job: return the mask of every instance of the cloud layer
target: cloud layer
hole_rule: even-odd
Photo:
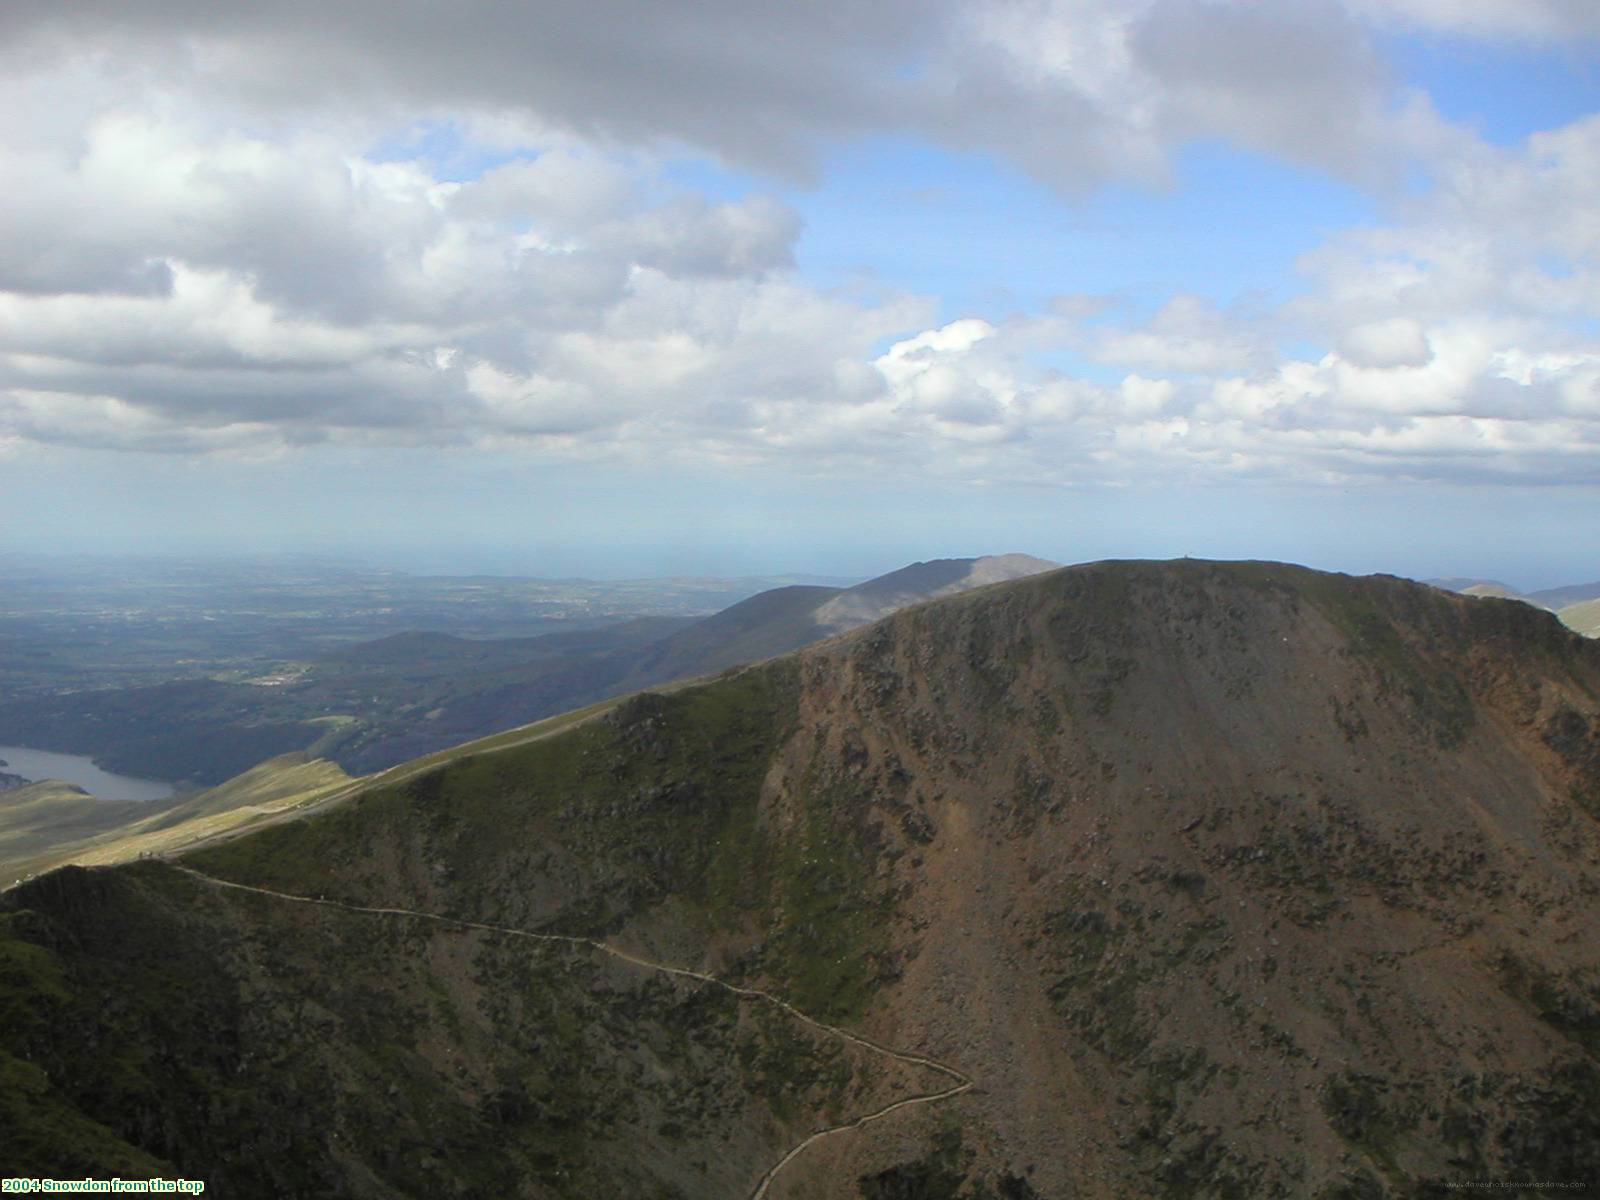
[[[973,481],[1105,482],[1147,478],[1393,478],[1600,482],[1600,117],[1498,149],[1450,125],[1392,79],[1372,36],[1390,26],[1553,41],[1600,35],[1590,4],[1449,5],[1425,0],[1319,0],[1293,5],[1195,0],[1094,0],[1085,4],[697,4],[693,13],[642,1],[455,9],[424,5],[9,4],[0,16],[0,174],[21,182],[0,196],[0,448],[57,445],[174,453],[276,454],[319,443],[524,447],[535,453],[827,470],[906,469]],[[662,164],[690,152],[802,179],[825,140],[878,132],[909,134],[1005,157],[1070,197],[1114,178],[1160,182],[1177,146],[1213,137],[1353,180],[1394,199],[1385,225],[1341,234],[1302,261],[1303,293],[1271,311],[1229,311],[1182,293],[1149,312],[1068,295],[1047,312],[939,323],[936,297],[830,292],[807,285],[792,268],[801,218],[773,195],[712,198],[671,182]],[[1393,186],[1420,166],[1435,182],[1421,194]],[[419,148],[444,129],[451,153]]]

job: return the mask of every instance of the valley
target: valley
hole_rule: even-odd
[[[0,740],[93,757],[108,770],[204,787],[217,785],[271,757],[299,751],[333,760],[350,773],[362,774],[617,695],[794,650],[919,600],[1056,566],[1027,556],[1012,555],[917,564],[850,588],[797,584],[768,589],[703,618],[642,614],[601,623],[593,605],[561,617],[562,630],[523,637],[466,637],[444,629],[483,629],[478,602],[435,596],[436,609],[417,604],[386,620],[438,619],[434,630],[398,632],[372,641],[338,642],[299,659],[257,657],[243,679],[239,671],[181,672],[178,677],[132,687],[52,688],[10,687],[0,696]],[[612,585],[608,602],[672,607],[740,591],[755,581],[701,582],[695,589],[668,579],[652,594],[642,585]],[[474,596],[480,587],[491,592],[501,629],[513,621],[544,627],[555,621],[536,604],[520,610],[512,601],[523,581],[504,582],[497,591],[475,581],[454,581]],[[329,623],[322,619],[292,619],[294,579],[281,582],[283,630],[273,644],[309,644]]]

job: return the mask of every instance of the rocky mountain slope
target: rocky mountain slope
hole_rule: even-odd
[[[458,758],[309,816],[164,862],[52,873],[7,894],[0,915],[0,1127],[19,1174],[172,1168],[234,1196],[639,1196],[992,1200],[1047,1197],[1438,1196],[1463,1179],[1594,1180],[1600,1164],[1600,649],[1526,604],[1462,598],[1390,578],[1349,579],[1279,565],[1186,562],[1074,567],[917,606],[849,636],[670,695],[644,695],[543,741]]]

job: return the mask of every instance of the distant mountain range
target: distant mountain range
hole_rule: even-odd
[[[975,558],[919,562],[848,588],[788,587],[766,591],[672,635],[652,648],[628,677],[628,691],[673,679],[690,677],[778,655],[870,623],[910,605],[978,587],[1058,569],[1062,565],[1019,553]]]
[[[223,1197],[651,1197],[663,1200],[1032,1200],[1263,1196],[1344,1200],[1444,1196],[1472,1183],[1600,1180],[1600,651],[1530,605],[1466,598],[1391,577],[1347,578],[1278,563],[1094,563],[949,595],[753,667],[641,694],[351,782],[312,773],[305,803],[175,857],[50,872],[0,896],[0,1144],[14,1176],[198,1177]],[[841,593],[784,592],[746,611],[752,649],[776,626],[800,637]],[[200,806],[216,821],[284,802],[269,770]]]

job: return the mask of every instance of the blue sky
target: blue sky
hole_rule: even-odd
[[[1600,486],[1600,17],[1548,0],[1451,5],[1414,0],[1097,0],[1091,4],[877,4],[684,8],[608,0],[553,27],[491,6],[447,16],[420,2],[384,7],[385,40],[371,41],[357,4],[311,26],[287,7],[191,27],[179,11],[137,2],[12,16],[0,100],[0,170],[27,182],[0,205],[0,550],[312,550],[445,569],[609,576],[702,571],[866,572],[922,556],[1024,550],[1054,557],[1268,556],[1351,570],[1502,575],[1535,587],[1600,574],[1600,541],[1587,531]],[[139,49],[154,35],[181,49],[155,60]]]

